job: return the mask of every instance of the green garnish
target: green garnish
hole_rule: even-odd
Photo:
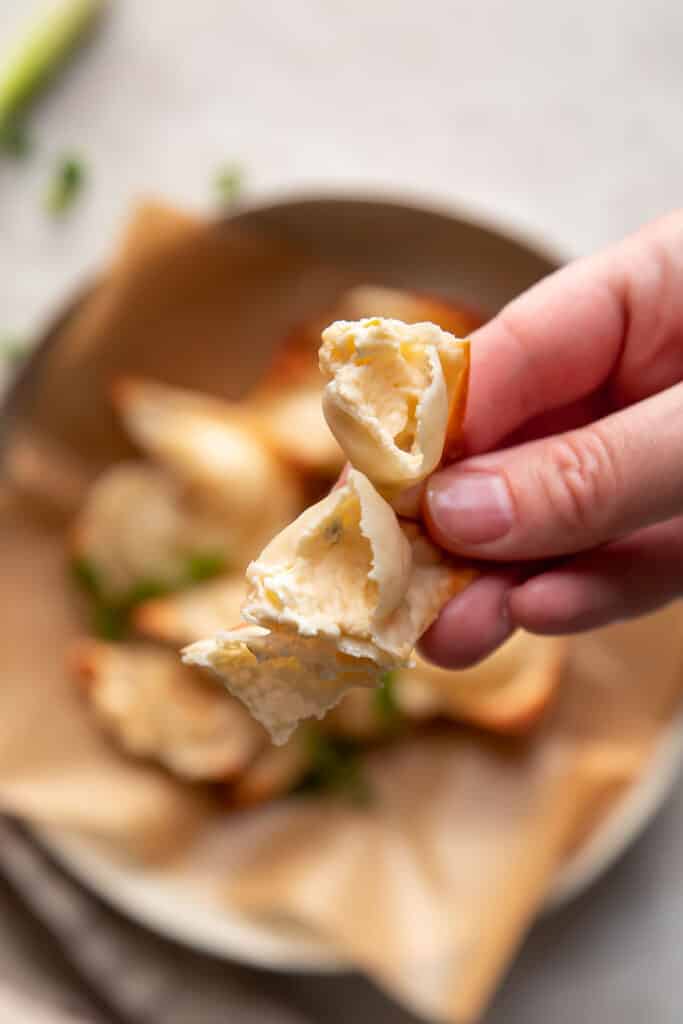
[[[342,521],[339,517],[335,517],[324,529],[324,539],[331,545],[335,545],[341,540],[344,530]]]
[[[49,213],[54,216],[61,216],[72,206],[83,187],[85,180],[85,169],[83,164],[77,157],[70,155],[62,158],[57,166],[46,196],[46,207]]]
[[[4,359],[7,363],[14,366],[21,362],[26,356],[30,350],[30,346],[28,342],[18,336],[12,334],[8,334],[0,337],[0,358]]]
[[[359,745],[350,741],[327,736],[311,726],[307,731],[307,741],[310,745],[311,764],[305,777],[295,789],[295,793],[308,794],[335,793],[346,798],[359,805],[367,805],[371,799],[371,789],[363,773]]]
[[[25,108],[41,87],[47,83],[71,54],[104,7],[106,0],[62,0],[55,9],[54,5],[40,15],[17,45],[13,53],[0,68],[0,136],[14,134],[15,142],[23,135],[21,119]]]
[[[126,638],[130,629],[130,617],[135,608],[145,601],[168,594],[173,588],[158,581],[150,580],[141,581],[124,594],[116,597],[108,595],[102,590],[95,568],[83,559],[73,564],[74,577],[81,588],[88,597],[91,605],[91,622],[93,631],[97,636],[110,641],[120,641]]]
[[[0,121],[0,150],[4,154],[8,155],[16,159],[21,159],[25,157],[29,154],[31,148],[30,143],[23,121],[17,118],[11,118],[4,121]]]
[[[96,568],[86,559],[80,558],[72,561],[71,566],[71,573],[74,580],[79,587],[88,598],[91,606],[91,624],[93,631],[98,637],[110,641],[116,641],[121,640],[125,637],[127,629],[127,614],[123,602],[115,602],[105,597]]]
[[[228,164],[221,168],[217,173],[214,180],[214,186],[217,197],[221,205],[227,207],[233,204],[239,198],[244,186],[244,173],[242,168],[236,164]]]
[[[93,605],[91,619],[91,626],[94,633],[97,637],[110,642],[120,642],[126,639],[129,627],[129,611],[122,606],[109,605],[98,601]]]
[[[124,594],[115,596],[108,594],[102,584],[96,568],[88,559],[75,559],[71,566],[72,575],[79,588],[87,595],[91,608],[91,621],[93,632],[102,639],[113,641],[122,641],[129,635],[131,616],[136,607],[149,600],[162,597],[218,575],[225,570],[225,561],[219,554],[193,554],[188,560],[186,569],[175,584],[152,579],[141,579]]]
[[[95,597],[99,597],[101,589],[97,572],[92,564],[87,559],[81,558],[75,558],[71,564],[71,573],[76,583],[89,595]]]
[[[212,553],[208,552],[203,554],[199,553],[191,556],[188,561],[186,574],[189,583],[197,583],[205,581],[227,571],[226,559],[219,553]]]
[[[379,719],[387,730],[394,730],[400,727],[403,721],[401,711],[396,699],[395,686],[396,677],[394,672],[387,671],[382,674],[380,684],[374,691],[373,696],[374,709]]]
[[[91,606],[91,627],[96,636],[109,641],[120,641],[126,637],[130,607],[127,598],[113,599],[106,596],[101,585],[98,572],[91,562],[83,558],[72,561],[71,572],[75,582],[88,598]]]
[[[122,600],[123,606],[131,610],[141,603],[165,596],[177,588],[165,583],[150,579],[137,582],[126,594]]]

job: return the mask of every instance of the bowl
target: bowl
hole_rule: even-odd
[[[256,378],[289,326],[328,304],[345,286],[368,281],[432,292],[490,314],[559,266],[558,258],[532,244],[448,211],[378,198],[324,197],[293,199],[244,209],[145,259],[136,273],[119,280],[115,266],[105,280],[91,282],[52,324],[10,390],[0,414],[0,456],[5,486],[57,495],[55,514],[66,522],[79,503],[85,485],[108,464],[132,451],[108,406],[110,382],[119,374],[139,374],[233,398]],[[41,827],[35,834],[76,877],[133,918],[167,936],[218,955],[279,969],[336,970],[344,966],[321,938],[251,923],[196,899],[165,874],[110,858],[99,844],[60,829]],[[645,826],[673,784],[681,759],[683,728],[676,721],[660,744],[647,772],[617,803],[559,873],[548,903],[553,906],[572,897],[601,873]],[[15,645],[15,670],[36,675],[49,669],[42,647],[18,635],[7,640]],[[82,316],[101,318],[97,332],[64,331],[64,325]],[[108,304],[118,288],[116,308]]]

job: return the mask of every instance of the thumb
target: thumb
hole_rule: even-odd
[[[447,550],[489,560],[514,560],[550,557],[585,550],[654,522],[663,521],[683,512],[683,383],[582,429],[459,462],[431,476],[424,499],[424,514],[433,537]]]

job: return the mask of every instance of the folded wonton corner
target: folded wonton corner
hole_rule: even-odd
[[[544,717],[557,693],[568,655],[568,643],[565,637],[539,636],[519,630],[492,655],[470,669],[455,671],[444,670],[418,658],[415,665],[397,676],[394,687],[396,703],[411,719],[444,718],[470,722],[491,732],[507,735],[522,735],[535,728]]]
[[[98,722],[128,752],[157,762],[183,778],[195,781],[227,780],[239,775],[266,743],[266,735],[240,703],[229,696],[222,687],[181,663],[172,652],[153,647],[82,640],[74,648],[71,659],[73,668],[82,684],[90,706]]]
[[[247,595],[247,586],[243,574],[229,574],[191,587],[187,589],[142,602],[132,613],[132,622],[137,632],[146,637],[179,647],[221,630],[228,623],[240,621],[241,607]]]
[[[121,378],[113,390],[114,403],[132,440],[158,465],[163,467],[184,486],[195,506],[221,519],[226,533],[232,538],[233,564],[247,564],[239,559],[242,550],[256,551],[301,508],[301,488],[298,476],[273,450],[266,436],[260,433],[243,406],[142,378]]]

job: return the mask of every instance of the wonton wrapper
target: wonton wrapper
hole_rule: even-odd
[[[358,320],[368,317],[389,317],[412,323],[430,321],[449,331],[462,335],[480,325],[481,319],[432,296],[372,285],[354,287],[342,294],[332,310],[293,331],[275,357],[264,380],[246,404],[257,416],[270,441],[281,455],[305,471],[328,476],[335,476],[342,467],[345,458],[325,419],[321,404],[323,385],[318,367],[318,350],[321,330],[335,320]]]
[[[318,368],[317,349],[307,348],[302,351],[295,342],[286,344],[276,355],[260,385],[244,400],[243,407],[255,420],[268,442],[280,456],[300,471],[333,479],[344,465],[344,456],[325,419],[321,402],[324,383]]]
[[[155,461],[165,467],[189,488],[197,502],[223,516],[232,537],[232,563],[241,565],[300,510],[302,499],[301,490],[295,476],[272,451],[249,417],[234,405],[202,394],[174,388],[150,380],[126,378],[118,382],[114,394],[114,401],[130,436]]]
[[[457,336],[465,336],[481,325],[483,319],[474,313],[432,295],[400,289],[390,288],[374,284],[355,286],[340,297],[336,310],[337,314],[331,319],[358,320],[374,317],[380,317],[400,320],[407,324],[430,322]]]
[[[179,647],[193,642],[224,628],[226,623],[239,622],[241,615],[241,608],[247,593],[246,581],[242,575],[231,575],[216,579],[164,597],[144,602],[133,611],[132,620],[136,630],[144,635]]]
[[[181,663],[173,653],[154,648],[107,644],[84,639],[74,650],[72,660],[76,672],[85,685],[85,692],[98,723],[129,753],[155,760],[182,778],[195,781],[225,779],[237,776],[265,743],[264,733],[243,708],[220,687]]]
[[[325,419],[321,406],[322,388],[318,373],[314,382],[288,389],[284,388],[247,406],[257,418],[259,425],[278,454],[303,471],[333,478],[341,471],[344,463],[344,456]]]
[[[523,735],[539,725],[558,690],[569,651],[567,638],[538,636],[519,631],[500,648],[473,668],[457,671],[438,668],[417,656],[414,666],[393,672],[392,692],[395,714],[388,718],[377,698],[377,691],[358,688],[351,690],[327,716],[323,725],[326,732],[356,740],[372,741],[387,736],[387,731],[403,720],[418,722],[439,718],[471,723],[485,730],[503,735]]]
[[[277,746],[285,744],[301,719],[312,717],[322,718],[326,711],[335,705],[351,686],[370,685],[378,678],[379,669],[371,660],[342,654],[334,642],[318,636],[304,637],[284,631],[270,631],[259,626],[244,626],[188,646],[183,653],[184,662],[210,670],[222,680],[230,693],[242,700],[255,719],[264,725]]]
[[[322,726],[325,733],[335,737],[361,742],[369,743],[386,738],[394,723],[387,720],[379,708],[377,697],[378,692],[376,688],[370,689],[364,687],[351,689],[327,715]]]
[[[482,325],[485,319],[482,315],[433,294],[389,287],[373,283],[368,283],[354,286],[342,292],[332,307],[328,307],[322,314],[313,317],[293,330],[285,341],[280,357],[289,360],[298,357],[303,364],[309,354],[317,353],[320,342],[320,335],[327,325],[338,320],[352,321],[378,317],[400,320],[407,324],[430,322],[459,337],[465,337]],[[274,366],[279,371],[282,359],[278,359]]]
[[[458,671],[444,670],[418,658],[415,666],[399,673],[394,684],[396,702],[402,712],[412,718],[450,717],[456,720],[467,721],[491,731],[506,734],[520,734],[528,731],[539,722],[557,690],[568,653],[568,642],[563,638],[532,635],[519,630],[498,650],[474,667]]]
[[[323,396],[323,409],[329,426],[351,463],[368,477],[378,489],[390,497],[421,482],[438,466],[448,439],[459,433],[464,412],[469,361],[468,342],[458,340],[430,322],[408,325],[400,321],[376,317],[355,322],[337,321],[323,332],[323,344],[320,350],[320,369],[328,381]]]
[[[248,568],[249,595],[242,610],[246,618],[268,629],[249,634],[249,644],[245,645],[245,631],[237,631],[195,644],[185,650],[186,660],[215,670],[232,693],[244,700],[253,715],[268,728],[276,743],[284,742],[300,719],[313,715],[320,717],[353,685],[375,685],[382,671],[408,663],[417,640],[437,615],[443,604],[471,580],[473,572],[455,566],[421,534],[416,524],[401,524],[390,506],[360,472],[351,469],[345,483],[309,509],[277,537]]]
[[[283,746],[266,746],[236,779],[228,787],[226,796],[229,807],[247,807],[267,802],[290,793],[305,776],[311,765],[311,745],[301,732],[295,732]]]
[[[92,485],[72,532],[72,549],[75,557],[86,562],[95,571],[98,584],[107,598],[124,597],[141,581],[172,587],[186,582],[189,562],[193,556],[226,555],[232,541],[221,520],[202,513],[192,506],[176,482],[163,471],[142,463],[121,463],[107,470]]]

